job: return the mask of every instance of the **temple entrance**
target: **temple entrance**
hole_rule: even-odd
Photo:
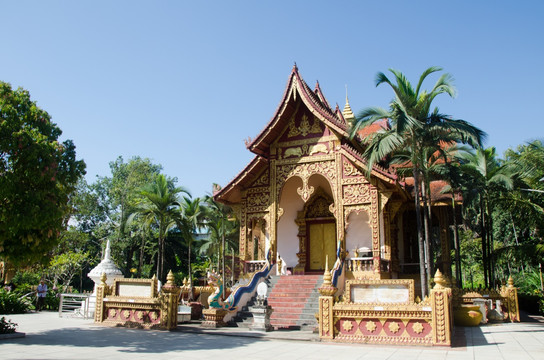
[[[323,271],[325,267],[326,258],[328,255],[329,267],[336,258],[336,227],[334,221],[328,221],[324,222],[310,222],[307,224],[308,238],[308,252],[307,256],[309,260],[307,264],[308,266],[308,271]]]

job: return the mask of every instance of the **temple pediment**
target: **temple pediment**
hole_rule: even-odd
[[[362,174],[367,172],[365,163],[361,155],[362,150],[357,142],[350,140],[348,134],[348,123],[343,114],[347,116],[353,116],[348,103],[342,113],[337,107],[334,111],[325,98],[318,83],[312,91],[301,77],[295,65],[290,75],[281,101],[271,120],[255,138],[247,143],[247,148],[257,155],[233,180],[222,189],[215,193],[215,198],[230,205],[240,202],[243,196],[242,192],[247,191],[264,173],[270,165],[270,161],[287,164],[292,163],[323,161],[333,161],[337,153],[341,153],[344,158],[349,159],[352,168]],[[386,182],[392,185],[396,184],[397,177],[387,170],[376,167],[372,171],[372,177]]]

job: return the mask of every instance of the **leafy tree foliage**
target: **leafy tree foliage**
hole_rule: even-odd
[[[178,199],[178,194],[187,191],[179,187],[175,187],[174,181],[161,174],[155,176],[152,182],[143,187],[139,193],[141,197],[138,202],[129,218],[129,223],[136,217],[140,218],[148,228],[154,227],[158,229],[158,247],[157,270],[157,277],[161,280],[165,280],[164,267],[165,243],[166,237],[169,231],[175,226],[176,210],[180,205]]]
[[[0,257],[17,264],[43,260],[43,255],[57,244],[60,231],[65,228],[70,209],[68,204],[69,196],[74,190],[78,181],[85,173],[85,163],[81,160],[76,160],[75,146],[71,140],[59,142],[61,131],[56,124],[52,122],[48,113],[41,109],[31,100],[28,91],[21,89],[13,90],[9,84],[0,81]]]

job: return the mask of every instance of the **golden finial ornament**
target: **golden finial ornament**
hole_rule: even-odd
[[[514,286],[514,282],[512,277],[510,276],[509,275],[508,282],[508,288],[513,288]]]
[[[434,280],[435,284],[434,289],[440,289],[446,287],[446,280],[445,280],[443,275],[438,268],[436,274],[435,272]]]
[[[105,273],[103,272],[100,278],[101,283],[100,284],[101,286],[105,286],[106,284],[107,277]]]
[[[175,284],[175,279],[174,275],[171,270],[170,270],[166,277],[167,281],[166,285],[170,286],[174,286]]]
[[[332,277],[328,264],[328,255],[326,256],[325,271],[323,277],[323,282],[321,286],[318,290],[322,296],[332,296],[336,293],[337,289],[336,287],[332,285]]]
[[[324,279],[323,284],[324,285],[329,286],[332,284],[331,279],[332,281],[332,276],[329,269],[328,264],[328,255],[326,255],[326,259],[324,276],[323,279]]]

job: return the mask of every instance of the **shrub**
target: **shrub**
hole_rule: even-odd
[[[57,310],[59,309],[60,301],[60,292],[56,290],[50,290],[52,291],[48,291],[45,300],[45,305],[47,309],[52,310]]]
[[[22,286],[22,285],[29,286],[36,286],[40,283],[39,282],[42,277],[39,272],[25,271],[18,271],[13,278],[12,281],[17,287],[18,288]]]
[[[0,314],[18,314],[27,312],[31,306],[31,300],[25,297],[21,297],[15,292],[9,292],[1,288],[0,293]]]
[[[0,334],[6,334],[15,333],[18,325],[17,324],[12,322],[4,317],[3,317],[1,318],[0,319]]]

